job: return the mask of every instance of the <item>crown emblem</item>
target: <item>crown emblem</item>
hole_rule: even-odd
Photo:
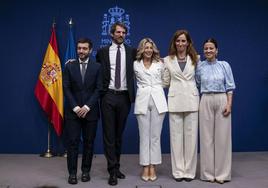
[[[110,8],[108,11],[111,15],[116,17],[120,17],[124,14],[125,10],[116,6],[117,7]]]
[[[126,35],[125,43],[129,45],[131,44],[131,42],[129,38],[130,34],[130,16],[127,14],[125,14],[125,10],[124,9],[117,6],[109,8],[107,13],[104,13],[102,22],[101,43],[100,47],[106,46],[107,45],[111,43],[110,34],[110,30],[112,25],[116,22],[120,22],[124,23],[128,30],[127,37]]]

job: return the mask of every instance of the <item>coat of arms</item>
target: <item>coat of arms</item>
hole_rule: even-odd
[[[110,29],[113,24],[118,21],[124,23],[128,29],[128,32],[125,41],[126,44],[130,45],[131,43],[130,38],[129,40],[130,34],[130,20],[129,22],[130,16],[127,14],[125,14],[125,10],[117,6],[108,9],[108,13],[106,13],[103,15],[102,28],[101,36],[102,36],[100,48],[101,47],[105,46],[111,43],[110,34]]]
[[[42,66],[40,77],[44,84],[45,83],[49,88],[49,86],[57,81],[60,73],[61,69],[56,63],[44,63]]]

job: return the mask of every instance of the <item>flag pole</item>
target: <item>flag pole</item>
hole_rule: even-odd
[[[49,122],[48,125],[48,138],[47,147],[47,151],[45,153],[41,154],[40,153],[40,157],[49,158],[56,156],[52,153],[50,146],[51,148],[51,142],[50,144],[51,136],[51,127]]]
[[[72,29],[73,23],[73,21],[71,17],[68,23],[70,29],[71,27]],[[64,153],[60,156],[67,158],[67,149],[65,147]],[[66,63],[66,62],[65,61],[65,63]],[[65,137],[65,139],[66,139],[66,138]]]
[[[52,152],[51,149],[51,142],[50,144],[51,136],[51,127],[49,122],[48,124],[48,130],[47,145],[47,151],[45,153],[41,154],[40,153],[40,157],[49,158],[51,158],[55,156]],[[53,20],[52,27],[54,28],[56,24],[55,18],[53,18]]]
[[[73,22],[72,18],[70,18],[68,24],[70,29],[71,28],[72,28],[74,23]],[[59,156],[63,157],[67,158],[67,150],[65,147],[64,153]],[[66,63],[66,62],[65,61],[65,63]],[[66,138],[65,137],[65,139],[66,139]]]

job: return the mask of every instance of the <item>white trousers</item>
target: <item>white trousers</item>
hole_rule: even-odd
[[[201,172],[200,177],[203,180],[215,180],[213,179],[222,180],[231,180],[231,164],[232,160],[231,131],[231,113],[228,117],[223,116],[223,112],[224,108],[227,103],[227,95],[224,93],[220,94],[203,94],[201,99],[199,112],[200,124],[200,168]]]
[[[145,166],[152,164],[156,165],[157,164],[161,164],[162,160],[161,153],[161,144],[160,140],[161,136],[162,126],[165,115],[165,113],[163,113],[159,114],[152,98],[151,96],[150,98],[148,108],[148,110],[146,114],[140,114],[136,115],[138,123],[140,140],[140,165]]]
[[[180,112],[176,113],[169,113],[170,131],[171,154],[172,174],[174,178],[194,178],[196,174],[197,158],[197,144],[198,122],[198,112]]]

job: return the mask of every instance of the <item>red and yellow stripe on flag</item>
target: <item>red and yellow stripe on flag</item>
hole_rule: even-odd
[[[53,27],[51,36],[50,40],[44,59],[37,83],[34,91],[37,98],[42,108],[48,116],[49,120],[53,125],[58,136],[60,136],[62,132],[63,114],[63,97],[62,78],[62,74],[61,65],[59,57],[55,31],[55,27]]]

